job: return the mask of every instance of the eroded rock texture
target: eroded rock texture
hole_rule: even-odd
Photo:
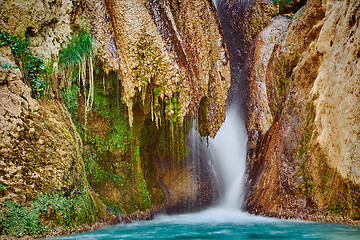
[[[228,105],[234,105],[240,107],[239,111],[245,113],[247,110],[247,106],[246,101],[248,97],[246,65],[251,51],[252,42],[257,35],[266,25],[271,18],[276,15],[277,9],[270,1],[264,0],[249,1],[227,0],[217,0],[217,10],[221,21],[229,52],[231,64],[231,71],[232,81],[229,96]]]
[[[158,99],[164,102],[173,98],[177,98],[181,109],[176,113],[171,110],[166,114],[170,118],[178,118],[181,122],[187,114],[197,115],[202,98],[206,98],[206,117],[213,120],[205,124],[207,135],[214,136],[225,118],[225,109],[228,90],[230,86],[230,66],[228,54],[219,21],[213,3],[209,1],[152,1],[139,0],[135,1],[88,1],[96,13],[92,11],[94,28],[101,45],[106,49],[104,59],[108,66],[107,70],[114,70],[119,71],[122,85],[124,89],[124,100],[129,111],[130,122],[132,123],[134,99],[138,96],[143,102],[147,101],[152,103],[144,107],[143,112],[150,112],[155,121],[160,125],[163,120],[161,114],[161,106],[157,103]],[[102,13],[98,15],[98,10]]]
[[[9,44],[1,48],[1,109],[2,114],[0,123],[3,127],[1,135],[1,182],[7,189],[0,200],[10,199],[26,204],[40,192],[64,191],[73,190],[76,184],[90,185],[111,212],[130,213],[155,207],[161,208],[165,205],[172,209],[192,208],[198,200],[210,204],[213,197],[211,181],[200,179],[199,175],[209,176],[204,169],[200,174],[195,165],[186,163],[187,153],[186,138],[190,130],[192,118],[199,118],[198,127],[202,136],[214,136],[224,120],[227,95],[230,84],[230,66],[228,53],[222,31],[213,2],[205,0],[164,1],[148,0],[120,1],[94,0],[72,1],[68,0],[26,1],[1,1],[1,29],[12,35],[29,36],[31,54],[42,58],[47,63],[53,60],[54,73],[47,82],[51,89],[45,99],[35,99],[30,88],[30,80],[22,77],[19,69],[2,67],[3,64],[22,66],[21,60],[14,61]],[[94,63],[94,72],[84,74],[88,77],[94,74],[94,102],[92,110],[84,113],[84,93],[89,87],[73,81],[78,88],[68,105],[72,104],[71,118],[64,106],[67,94],[66,83],[70,82],[68,69],[58,65],[59,52],[79,30],[86,26],[91,32],[95,47],[91,55]],[[173,183],[180,179],[180,188]]]
[[[343,221],[342,216],[348,221],[359,219],[360,210],[359,193],[359,171],[360,167],[359,144],[359,65],[360,1],[329,1],[310,0],[289,19],[285,17],[276,17],[256,38],[250,76],[250,93],[248,121],[249,146],[247,184],[249,192],[246,202],[246,208],[250,212],[273,216],[288,217],[334,221]]]
[[[49,193],[55,190],[68,192],[88,186],[82,156],[82,143],[69,114],[58,100],[40,102],[31,97],[31,88],[22,80],[22,75],[19,69],[7,68],[0,68],[0,121],[1,127],[0,144],[0,183],[7,188],[1,196],[0,201],[11,200],[26,204],[32,199],[36,198],[39,193]],[[9,47],[0,47],[0,59],[2,64],[16,65]]]

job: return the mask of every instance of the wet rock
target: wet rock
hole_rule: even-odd
[[[250,138],[247,179],[248,195],[246,201],[248,211],[269,216],[299,218],[304,219],[315,218],[322,221],[344,221],[351,222],[359,216],[359,180],[357,146],[359,141],[358,130],[359,122],[355,116],[359,115],[359,111],[353,104],[359,103],[359,97],[354,93],[359,91],[357,51],[358,41],[353,37],[359,30],[356,17],[351,16],[359,10],[359,1],[339,2],[330,0],[325,2],[315,1],[307,1],[306,5],[297,12],[291,20],[288,29],[274,41],[270,38],[261,44],[255,43],[253,66],[250,79],[250,93],[248,123],[248,133]],[[274,25],[275,19],[256,39],[262,39]],[[258,52],[266,53],[265,63]],[[328,214],[338,216],[333,218],[326,218]],[[340,52],[349,52],[349,54],[340,54]],[[259,77],[261,85],[254,75]]]
[[[104,9],[112,25],[106,23],[115,40],[118,64],[112,63],[114,70],[120,71],[121,82],[124,90],[124,100],[129,110],[130,123],[133,123],[133,107],[135,96],[139,95],[143,101],[147,99],[154,101],[152,92],[160,90],[157,97],[165,102],[177,97],[180,107],[178,114],[179,122],[183,121],[186,115],[197,115],[201,99],[206,97],[209,101],[206,112],[207,118],[212,120],[207,122],[206,126],[210,136],[214,136],[224,120],[227,94],[230,84],[230,67],[227,49],[215,8],[211,1],[183,1],[174,8],[172,1],[138,1],[129,2],[123,1],[105,1]],[[161,123],[161,115],[157,105],[148,106],[144,104],[144,114],[151,109],[153,117],[157,123]],[[145,51],[144,59],[139,61],[139,51]],[[173,118],[174,111],[168,111],[167,116]],[[139,70],[144,77],[140,78],[136,75]],[[105,54],[106,57],[112,58],[110,54]]]

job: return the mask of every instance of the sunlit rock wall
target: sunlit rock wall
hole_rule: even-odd
[[[49,193],[55,190],[60,191],[70,192],[78,188],[84,189],[88,186],[82,158],[82,143],[69,114],[62,104],[58,100],[39,102],[31,96],[31,88],[21,79],[22,75],[19,69],[7,68],[0,68],[0,98],[1,102],[0,111],[0,122],[1,128],[0,143],[0,182],[6,189],[0,196],[0,201],[11,200],[26,204],[32,199],[36,198],[39,193]],[[2,64],[16,65],[9,46],[0,47],[0,59]]]
[[[230,64],[226,45],[214,5],[211,1],[155,1],[149,0],[119,1],[96,0],[78,1],[25,1],[17,0],[2,2],[0,23],[1,29],[12,35],[29,36],[31,54],[41,57],[46,64],[54,59],[54,74],[48,81],[49,91],[45,98],[36,99],[30,88],[30,81],[23,78],[19,69],[11,68],[1,68],[2,113],[1,124],[4,128],[1,138],[1,182],[7,189],[1,193],[1,200],[10,199],[26,204],[40,192],[49,193],[53,191],[74,191],[81,185],[88,187],[88,183],[110,210],[119,213],[129,213],[154,207],[162,208],[165,201],[174,208],[180,209],[185,201],[193,203],[199,199],[200,188],[210,189],[209,185],[199,179],[193,167],[185,164],[187,155],[186,140],[192,118],[198,118],[198,128],[203,136],[214,136],[224,120],[227,95],[230,84]],[[64,105],[64,98],[67,70],[58,65],[58,53],[81,27],[87,26],[94,40],[95,47],[93,51],[95,98],[92,111],[84,114],[84,96],[80,92],[72,103],[77,106],[71,118]],[[22,65],[14,60],[10,47],[1,47],[1,64]],[[173,185],[173,179],[182,179],[180,188]],[[211,202],[211,194],[207,194],[207,204]],[[171,197],[164,195],[163,191],[172,193]]]
[[[138,1],[93,1],[92,5],[95,10],[101,10],[103,14],[94,14],[95,35],[108,52],[104,57],[105,66],[109,63],[108,69],[119,71],[122,85],[124,89],[124,100],[129,110],[130,123],[133,117],[132,109],[136,96],[140,96],[140,100],[151,102],[151,104],[143,104],[145,113],[151,112],[153,119],[159,124],[164,120],[161,116],[161,106],[156,102],[170,100],[176,97],[180,108],[177,113],[172,110],[172,102],[166,116],[170,119],[178,118],[181,123],[188,114],[197,115],[201,99],[206,98],[206,116],[209,120],[205,125],[206,133],[213,137],[216,133],[225,118],[225,110],[227,94],[230,84],[230,66],[228,54],[215,8],[211,1]],[[108,39],[103,39],[104,34],[101,30],[105,24],[107,28]],[[113,62],[116,55],[117,64]]]
[[[246,209],[250,212],[273,216],[311,219],[325,221],[345,221],[355,223],[359,218],[359,163],[359,75],[359,27],[360,2],[356,1],[324,1],[310,0],[297,11],[286,11],[291,17],[277,17],[261,32],[254,43],[253,58],[250,67],[249,89],[250,93],[248,121],[249,147],[247,180],[248,194],[246,201]],[[289,28],[283,28],[289,23]]]

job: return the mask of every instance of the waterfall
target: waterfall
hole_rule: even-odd
[[[244,63],[239,60],[230,52],[230,60],[234,60],[234,62],[242,62],[236,67],[231,69],[232,82],[229,92],[226,113],[226,119],[214,139],[202,138],[198,131],[198,119],[194,119],[187,141],[189,152],[186,162],[186,167],[192,176],[190,187],[188,190],[189,200],[182,206],[184,211],[188,211],[193,212],[207,207],[211,205],[219,210],[239,210],[243,207],[244,195],[243,189],[244,177],[246,169],[247,141],[247,132],[245,124],[246,100],[246,92],[247,86],[244,71]],[[228,4],[225,0],[213,1],[219,13],[219,17],[229,17],[223,12],[226,7],[222,4]],[[254,0],[238,0],[237,4],[244,6]],[[239,45],[233,44],[230,50],[237,52]],[[229,33],[229,28],[227,28],[223,37],[232,37]],[[240,41],[240,45],[244,43]]]
[[[236,56],[237,50],[243,44],[241,35],[235,35],[231,30],[231,26],[226,25],[229,17],[224,11],[228,2],[220,0],[213,0],[221,21],[224,29],[224,36],[228,43],[230,58],[232,62],[231,74],[232,80],[229,92],[226,114],[226,119],[219,131],[214,139],[210,139],[209,147],[212,152],[214,164],[218,167],[218,171],[222,182],[220,191],[222,194],[218,207],[222,208],[239,209],[243,208],[244,194],[243,189],[244,177],[246,169],[247,139],[248,140],[245,120],[246,104],[246,91],[247,87],[243,61]],[[242,10],[254,0],[239,0],[236,3]],[[239,37],[238,41],[234,40],[233,37]]]
[[[213,152],[214,160],[219,169],[220,176],[222,180],[222,190],[223,196],[221,196],[219,207],[226,208],[234,208],[238,209],[242,207],[243,199],[243,183],[246,166],[247,136],[244,120],[235,107],[228,107],[226,119],[219,131],[214,139],[210,139],[209,144],[209,149]]]

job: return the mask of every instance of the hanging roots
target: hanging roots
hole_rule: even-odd
[[[69,40],[66,47],[59,51],[59,63],[65,67],[67,83],[67,91],[70,92],[73,79],[74,70],[77,75],[77,83],[80,88],[82,86],[83,91],[83,95],[85,99],[85,126],[87,122],[87,113],[92,109],[94,98],[94,88],[93,65],[92,55],[93,47],[93,39],[87,25],[83,25],[79,31]]]

